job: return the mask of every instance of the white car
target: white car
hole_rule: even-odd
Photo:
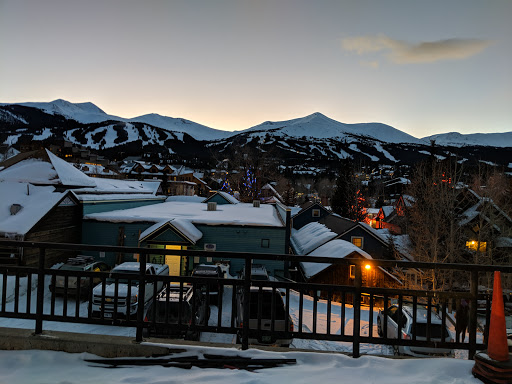
[[[428,308],[422,305],[417,305],[416,318],[416,323],[413,325],[413,307],[410,305],[403,305],[401,322],[402,326],[401,333],[401,338],[405,340],[412,340],[415,332],[417,341],[427,341],[428,316]],[[398,325],[399,307],[395,303],[385,310],[378,313],[377,320],[378,335],[384,337],[384,316],[387,316],[387,338],[398,338]],[[421,347],[411,346],[394,346],[396,354],[404,354],[417,357],[424,357],[432,355],[438,355],[453,356],[453,350],[444,348]],[[430,337],[430,341],[437,342],[442,342],[442,320],[436,311],[431,311]],[[445,342],[453,342],[453,339],[448,329],[445,326]]]

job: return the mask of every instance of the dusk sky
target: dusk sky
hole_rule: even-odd
[[[73,102],[92,102],[109,114],[130,117],[151,113],[185,118],[220,130],[241,130],[266,121],[288,120],[319,112],[343,123],[383,122],[417,137],[453,131],[464,133],[512,132],[512,1],[482,0],[403,1],[363,0],[346,1],[298,0],[249,1],[233,0],[138,1],[0,0],[0,102],[49,101],[60,98]]]

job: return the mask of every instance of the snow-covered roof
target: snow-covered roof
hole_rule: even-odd
[[[382,206],[381,209],[383,213],[385,218],[392,214],[395,209],[395,207],[393,206]]]
[[[301,255],[305,255],[337,236],[338,235],[324,225],[317,222],[313,222],[304,226],[298,230],[292,229],[291,242],[296,254]]]
[[[251,204],[245,203],[218,205],[216,211],[207,211],[207,204],[181,201],[170,201],[168,202],[123,210],[90,214],[83,218],[93,220],[115,222],[152,222],[157,223],[174,219],[184,219],[196,224],[220,224],[241,225],[272,226],[283,227],[274,206],[266,205],[256,208]]]
[[[226,192],[222,191],[217,191],[214,193],[203,201],[203,202],[207,202],[211,199],[217,194],[221,196],[228,202],[231,204],[237,204],[241,202],[234,197]]]
[[[4,234],[9,234],[24,235],[38,222],[61,200],[65,197],[68,192],[55,192],[54,186],[36,186],[24,183],[0,181],[0,233]],[[12,215],[10,209],[13,204],[18,204],[22,207],[16,214]]]
[[[182,235],[193,244],[194,244],[203,237],[203,233],[196,228],[191,222],[190,220],[182,219],[173,219],[169,220],[165,220],[154,225],[150,227],[140,234],[139,239],[141,242],[150,235],[164,226],[168,225],[172,227]]]
[[[75,194],[112,194],[110,193],[119,194],[143,194],[154,195],[160,185],[161,181],[147,181],[125,180],[118,179],[96,178],[96,185],[92,188],[83,188],[75,190]]]
[[[362,257],[368,259],[373,259],[369,254],[358,247],[347,241],[338,239],[330,241],[311,252],[308,256],[326,257],[339,258],[343,258],[355,252]],[[301,264],[307,278],[311,278],[333,264],[327,263],[322,263],[302,262]]]
[[[27,158],[16,163],[6,168],[0,172],[0,180],[19,182],[26,182],[34,184],[56,185],[60,185],[78,187],[92,187],[96,186],[95,179],[89,177],[69,163],[59,158],[46,149],[46,154],[49,161],[42,158]]]
[[[282,197],[271,184],[267,183],[260,189],[262,190],[266,190],[266,189],[270,190],[273,195],[277,197],[280,201],[283,201],[283,199]]]

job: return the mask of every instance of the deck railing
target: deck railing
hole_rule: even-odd
[[[15,266],[0,266],[1,282],[0,317],[27,319],[35,320],[35,334],[42,334],[44,321],[114,325],[136,327],[136,341],[142,342],[145,330],[152,325],[167,326],[179,331],[211,332],[231,334],[241,341],[243,350],[248,348],[250,338],[328,340],[352,343],[352,356],[360,357],[361,344],[384,344],[392,346],[436,348],[469,350],[469,359],[479,350],[485,349],[485,336],[479,341],[477,337],[489,322],[490,312],[490,294],[478,292],[479,274],[497,271],[512,273],[512,267],[502,266],[420,263],[416,262],[371,260],[372,266],[386,268],[410,268],[418,270],[450,270],[468,274],[469,290],[465,292],[445,292],[415,289],[368,287],[362,285],[362,271],[364,260],[270,254],[173,250],[173,254],[190,257],[212,257],[216,259],[243,259],[246,267],[243,278],[212,278],[206,277],[145,275],[148,254],[166,254],[169,250],[157,249],[53,243],[40,243],[0,240],[0,247],[39,248],[39,261],[37,267]],[[145,321],[149,305],[145,301],[145,288],[152,289],[154,298],[158,293],[157,285],[167,292],[175,285],[180,285],[179,309],[184,299],[183,286],[201,287],[208,309],[213,293],[209,288],[216,285],[227,292],[224,296],[220,295],[216,304],[218,309],[216,321],[196,323],[196,316],[191,317],[190,323],[186,322],[184,314],[180,312],[177,321],[170,325],[167,311],[163,322],[155,320]],[[292,264],[303,262],[355,265],[354,285],[317,284],[292,281],[288,279],[267,281],[251,280],[251,264],[256,260],[278,260]],[[54,269],[45,266],[45,254],[47,249],[54,249],[102,254],[106,252],[139,255],[140,267],[138,274],[120,274],[112,275],[107,272],[88,272]],[[264,290],[272,290],[272,308],[275,304],[276,291],[282,296],[286,310],[284,330],[277,331],[275,324],[277,320],[273,310],[270,330],[262,330],[262,304],[258,303],[258,326],[249,327],[251,286],[254,293],[260,298]],[[388,323],[393,320],[385,310],[393,301],[401,314],[406,305],[411,312],[412,326],[416,327],[418,311],[423,310],[427,317],[425,337],[407,336],[398,331],[396,335],[388,335]],[[457,321],[450,313],[451,304],[464,298],[469,304],[469,339],[466,343],[458,340],[446,341],[446,327]],[[292,330],[289,317],[292,292],[298,299],[298,317]],[[133,280],[138,282],[137,310],[134,316],[128,309],[132,299],[131,288]],[[100,311],[93,316],[93,288],[96,284],[101,286]],[[430,330],[436,312],[443,323],[440,341]],[[107,279],[113,280],[115,299],[107,304],[109,298],[106,293]],[[49,286],[55,287],[56,279],[64,279],[62,298],[57,297],[56,290],[49,290]],[[381,336],[374,335],[374,314],[376,309],[381,309],[379,316]],[[348,310],[352,310],[352,332],[346,328]],[[362,312],[368,312],[368,327],[362,328]],[[127,292],[119,292],[120,280],[128,281]],[[318,305],[327,306],[325,319],[319,315]],[[397,316],[397,329],[401,330],[405,319]],[[126,313],[120,313],[117,307],[126,304]],[[477,311],[478,303],[483,304],[480,315]],[[231,312],[228,322],[223,315]],[[62,303],[62,309],[57,310],[57,303]],[[69,281],[82,282],[75,286]],[[14,292],[9,298],[7,291]]]

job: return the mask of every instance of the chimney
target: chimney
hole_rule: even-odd
[[[208,202],[207,205],[207,211],[216,211],[217,207],[217,203],[215,202]]]
[[[16,215],[22,208],[23,207],[19,204],[12,204],[10,208],[10,214],[12,215]]]
[[[253,207],[258,208],[260,207],[260,200],[253,200]]]

